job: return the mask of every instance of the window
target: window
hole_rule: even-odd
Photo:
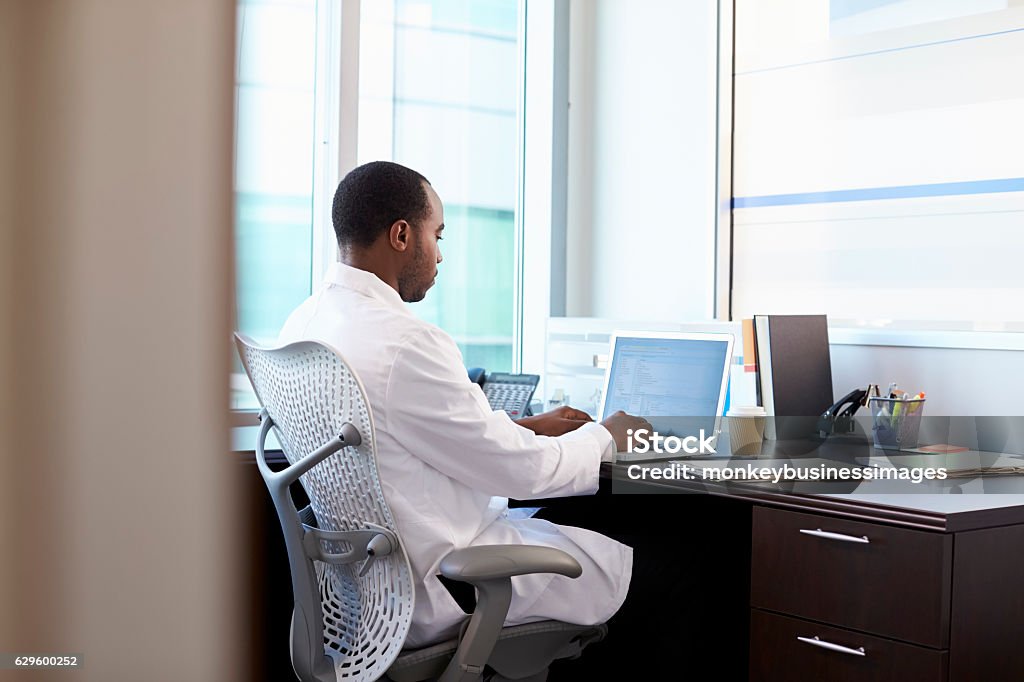
[[[444,262],[434,289],[414,309],[417,315],[441,327],[456,339],[468,365],[500,371],[512,369],[515,311],[520,74],[520,4],[515,0],[376,0],[359,3],[358,31],[346,28],[351,55],[359,45],[359,70],[342,68],[341,30],[344,20],[342,3],[311,0],[238,0],[235,172],[238,330],[260,341],[272,343],[290,312],[317,286],[327,264],[336,258],[329,206],[338,177],[341,154],[360,163],[382,159],[400,162],[426,175],[445,204]],[[258,405],[239,365],[234,378],[232,408],[249,409]],[[358,118],[341,122],[339,100],[358,94]]]
[[[515,214],[517,182],[517,104],[519,93],[518,3],[514,0],[396,0],[392,2],[365,2],[361,4],[358,161],[392,160],[415,169],[428,178],[444,203],[446,228],[442,251],[444,257],[437,283],[423,302],[413,305],[416,315],[441,327],[457,340],[468,366],[482,366],[490,370],[511,370],[513,357]]]
[[[290,311],[310,294],[312,278],[314,112],[315,108],[316,0],[238,0],[237,13],[235,176],[237,329],[262,342],[273,342]],[[232,383],[232,408],[243,410],[259,406],[239,365]]]
[[[240,0],[238,4],[238,44],[236,87],[235,190],[238,329],[262,342],[274,339],[290,311],[310,294],[312,281],[313,171],[316,25],[316,0]]]
[[[1024,141],[1019,124],[1024,111],[1024,80],[1006,77],[1024,63],[1024,6],[1009,0],[955,0],[939,3],[911,0],[805,2],[740,0],[736,1],[733,170],[733,314],[827,312],[833,320],[891,328],[1014,331],[1024,320],[1024,283],[1018,262],[1024,236],[1019,228],[1024,210]]]

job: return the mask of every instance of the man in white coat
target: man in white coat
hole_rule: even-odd
[[[375,420],[382,489],[407,547],[417,593],[408,646],[421,646],[454,635],[465,614],[437,577],[440,560],[453,549],[486,544],[527,544],[557,547],[577,558],[584,570],[577,580],[547,574],[513,577],[513,597],[507,620],[509,626],[547,618],[588,625],[607,621],[623,604],[631,579],[632,549],[605,536],[579,528],[559,526],[538,518],[512,518],[506,498],[531,499],[596,493],[600,463],[625,446],[626,430],[644,427],[645,420],[620,413],[597,425],[584,413],[566,408],[516,422],[503,412],[492,411],[479,387],[468,380],[461,353],[452,339],[440,329],[416,318],[404,304],[422,300],[436,279],[444,221],[442,202],[424,177],[409,169],[390,162],[374,162],[352,170],[339,185],[334,199],[333,219],[341,254],[320,288],[291,314],[280,334],[281,343],[307,339],[323,341],[338,349],[363,382]]]

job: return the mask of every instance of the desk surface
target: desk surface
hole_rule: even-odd
[[[602,476],[612,480],[612,493],[675,492],[708,493],[786,508],[822,512],[859,519],[946,532],[978,529],[1024,522],[1024,475],[997,475],[914,482],[903,480],[892,480],[770,483],[708,480],[704,472],[724,468],[801,466],[812,467],[827,465],[861,468],[868,465],[883,468],[898,468],[899,460],[862,445],[846,447],[833,445],[825,450],[810,448],[807,444],[781,442],[772,446],[772,458],[721,458],[683,461],[692,471],[690,480],[637,480],[642,473],[629,467],[667,470],[672,462],[603,465]],[[1024,456],[981,453],[988,465],[1024,465]]]
[[[612,481],[612,492],[639,493],[644,491],[705,493],[752,501],[779,507],[823,512],[847,517],[946,532],[976,529],[1024,522],[1024,475],[980,477],[972,479],[951,479],[915,484],[904,481],[874,481],[867,485],[862,482],[854,490],[833,492],[821,489],[823,484],[806,484],[806,492],[797,484],[791,492],[767,491],[762,484],[717,483],[702,481],[631,481],[627,474],[627,465],[604,464],[601,476]],[[732,466],[773,466],[781,463],[818,462],[824,458],[801,459],[794,457],[785,459],[745,458],[726,458],[703,462],[688,459],[688,465],[722,466],[725,462]],[[241,453],[253,453],[259,426],[232,428],[232,450]],[[827,462],[852,462],[856,457],[853,450],[843,451],[832,448]],[[779,452],[807,453],[804,444],[781,442],[777,446]],[[271,433],[268,442],[268,453],[280,449]],[[667,467],[669,462],[639,465],[643,467]],[[1023,464],[1024,457],[1014,456]],[[915,492],[932,489],[937,492]],[[857,454],[865,452],[859,447]]]

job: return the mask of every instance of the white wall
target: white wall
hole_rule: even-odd
[[[717,26],[716,2],[572,0],[570,7],[570,80],[567,315],[674,321],[710,317],[713,291],[715,179],[715,121]]]
[[[833,372],[833,385],[837,399],[856,387],[866,387],[868,383],[877,383],[885,387],[890,381],[897,381],[901,388],[913,392],[926,391],[926,415],[961,416],[1024,416],[1024,394],[1020,384],[1024,376],[1024,352],[1009,350],[926,348],[832,344],[830,348]]]

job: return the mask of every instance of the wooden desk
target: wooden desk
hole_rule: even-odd
[[[1021,493],[988,495],[887,493],[788,494],[741,486],[710,486],[670,482],[640,484],[624,481],[629,492],[709,492],[717,500],[749,506],[749,516],[723,515],[722,546],[706,548],[710,554],[723,555],[730,575],[710,573],[707,580],[748,581],[750,597],[719,605],[737,620],[749,618],[749,647],[733,662],[755,682],[804,681],[982,682],[1024,679],[1024,592],[1018,588],[1024,577],[1024,476],[985,482],[987,486]],[[250,455],[242,455],[243,469],[251,494],[253,556],[258,573],[253,591],[253,650],[262,655],[260,671],[264,679],[285,679],[291,676],[287,647],[291,599],[287,562],[277,521]],[[712,505],[691,494],[685,505],[663,499],[659,509],[687,509],[672,521],[675,529]],[[623,466],[604,465],[602,491],[613,495],[627,472]],[[564,498],[550,502],[565,507],[609,506],[607,498]],[[799,532],[818,530],[870,540],[865,544]],[[797,637],[839,645],[856,652],[863,646],[864,657],[807,643]],[[740,622],[725,635],[746,641],[746,623]],[[615,509],[641,508],[636,498]],[[746,544],[735,552],[725,543]],[[585,511],[581,516],[588,522],[597,516]],[[241,442],[255,442],[247,432]]]
[[[712,485],[688,480],[638,484],[625,478],[626,466],[606,465],[602,474],[623,490],[698,491],[748,501],[752,507],[750,583],[749,679],[753,682],[820,680],[843,682],[847,680],[946,682],[1024,680],[1024,592],[1019,587],[1024,576],[1024,477],[1007,477],[989,487],[1003,488],[1011,494],[923,494],[908,492],[797,494],[764,491],[763,486]]]

